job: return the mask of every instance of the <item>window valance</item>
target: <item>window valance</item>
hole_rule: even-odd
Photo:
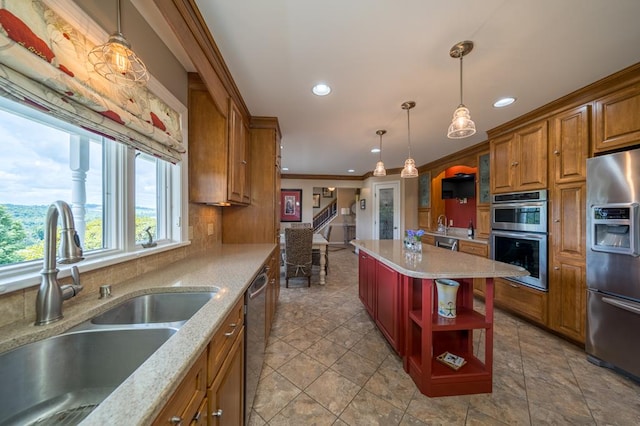
[[[119,141],[142,151],[175,163],[180,161],[185,149],[183,145],[179,114],[145,87],[139,86],[128,87],[115,85],[96,73],[87,58],[87,54],[94,46],[79,30],[73,27],[39,0],[4,0],[0,13],[0,94],[38,108],[65,120]]]

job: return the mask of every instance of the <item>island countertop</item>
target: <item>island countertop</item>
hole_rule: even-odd
[[[486,278],[524,276],[529,275],[528,271],[524,268],[474,255],[458,252],[423,244],[421,253],[412,253],[405,250],[401,240],[353,240],[351,244],[370,255],[374,258],[406,276],[417,278],[435,279],[440,278]]]

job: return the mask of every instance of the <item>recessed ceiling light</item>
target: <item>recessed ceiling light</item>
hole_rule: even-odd
[[[494,107],[499,108],[505,107],[512,104],[516,101],[516,98],[510,97],[505,97],[496,101],[493,105]]]
[[[283,166],[282,171],[287,171],[290,169],[288,167],[284,167]]]
[[[378,153],[380,152],[380,148],[376,147],[374,148],[372,148],[371,151],[373,153]]]
[[[353,173],[356,171],[353,169],[349,169],[348,171],[349,173]]]
[[[328,85],[324,83],[320,83],[313,86],[312,91],[315,95],[320,96],[324,96],[328,95],[331,91],[331,87]]]

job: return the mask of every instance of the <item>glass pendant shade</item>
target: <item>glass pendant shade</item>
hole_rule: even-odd
[[[474,135],[476,132],[476,128],[475,124],[471,119],[469,110],[463,103],[463,69],[462,65],[463,57],[472,51],[474,44],[470,41],[464,41],[458,43],[451,48],[449,53],[452,58],[460,58],[460,104],[454,112],[452,121],[448,129],[447,134],[447,138],[458,139],[468,137]]]
[[[411,157],[411,144],[410,121],[410,110],[417,104],[413,101],[407,101],[400,106],[407,111],[407,118],[408,140],[408,150],[409,156],[405,161],[403,170],[401,172],[401,178],[411,178],[418,177],[418,171],[416,167],[415,162]]]
[[[376,166],[373,172],[373,176],[378,177],[386,176],[386,171],[384,165],[382,161],[382,137],[385,133],[386,135],[386,130],[377,130],[376,133],[380,137],[379,154],[379,160],[376,164]]]
[[[412,158],[407,158],[405,161],[403,170],[401,172],[401,178],[411,178],[418,177],[418,171],[416,167],[415,162]]]
[[[448,129],[447,135],[449,138],[456,139],[468,137],[476,133],[476,128],[475,123],[471,120],[469,111],[462,103],[454,112],[452,121]]]
[[[373,172],[373,176],[379,177],[386,176],[386,170],[382,161],[378,161],[376,164],[376,166]]]
[[[128,86],[139,85],[146,85],[149,79],[146,67],[142,61],[131,49],[130,43],[126,39],[120,31],[120,1],[118,0],[117,9],[117,31],[110,35],[109,39],[106,43],[95,47],[89,52],[88,56],[89,62],[93,65],[96,72],[104,77],[111,82]]]

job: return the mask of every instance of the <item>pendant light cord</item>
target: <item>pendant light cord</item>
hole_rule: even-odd
[[[382,150],[382,134],[383,136],[382,132],[380,135],[379,150],[380,148],[379,155],[379,161],[382,161],[382,156],[381,158]]]
[[[461,51],[460,54],[460,105],[463,105],[463,55]]]
[[[411,143],[410,124],[410,108],[407,108],[407,118],[408,138],[408,148],[409,158],[411,158]]]
[[[120,0],[118,0],[117,3],[117,30],[118,34],[121,34],[121,4]]]

